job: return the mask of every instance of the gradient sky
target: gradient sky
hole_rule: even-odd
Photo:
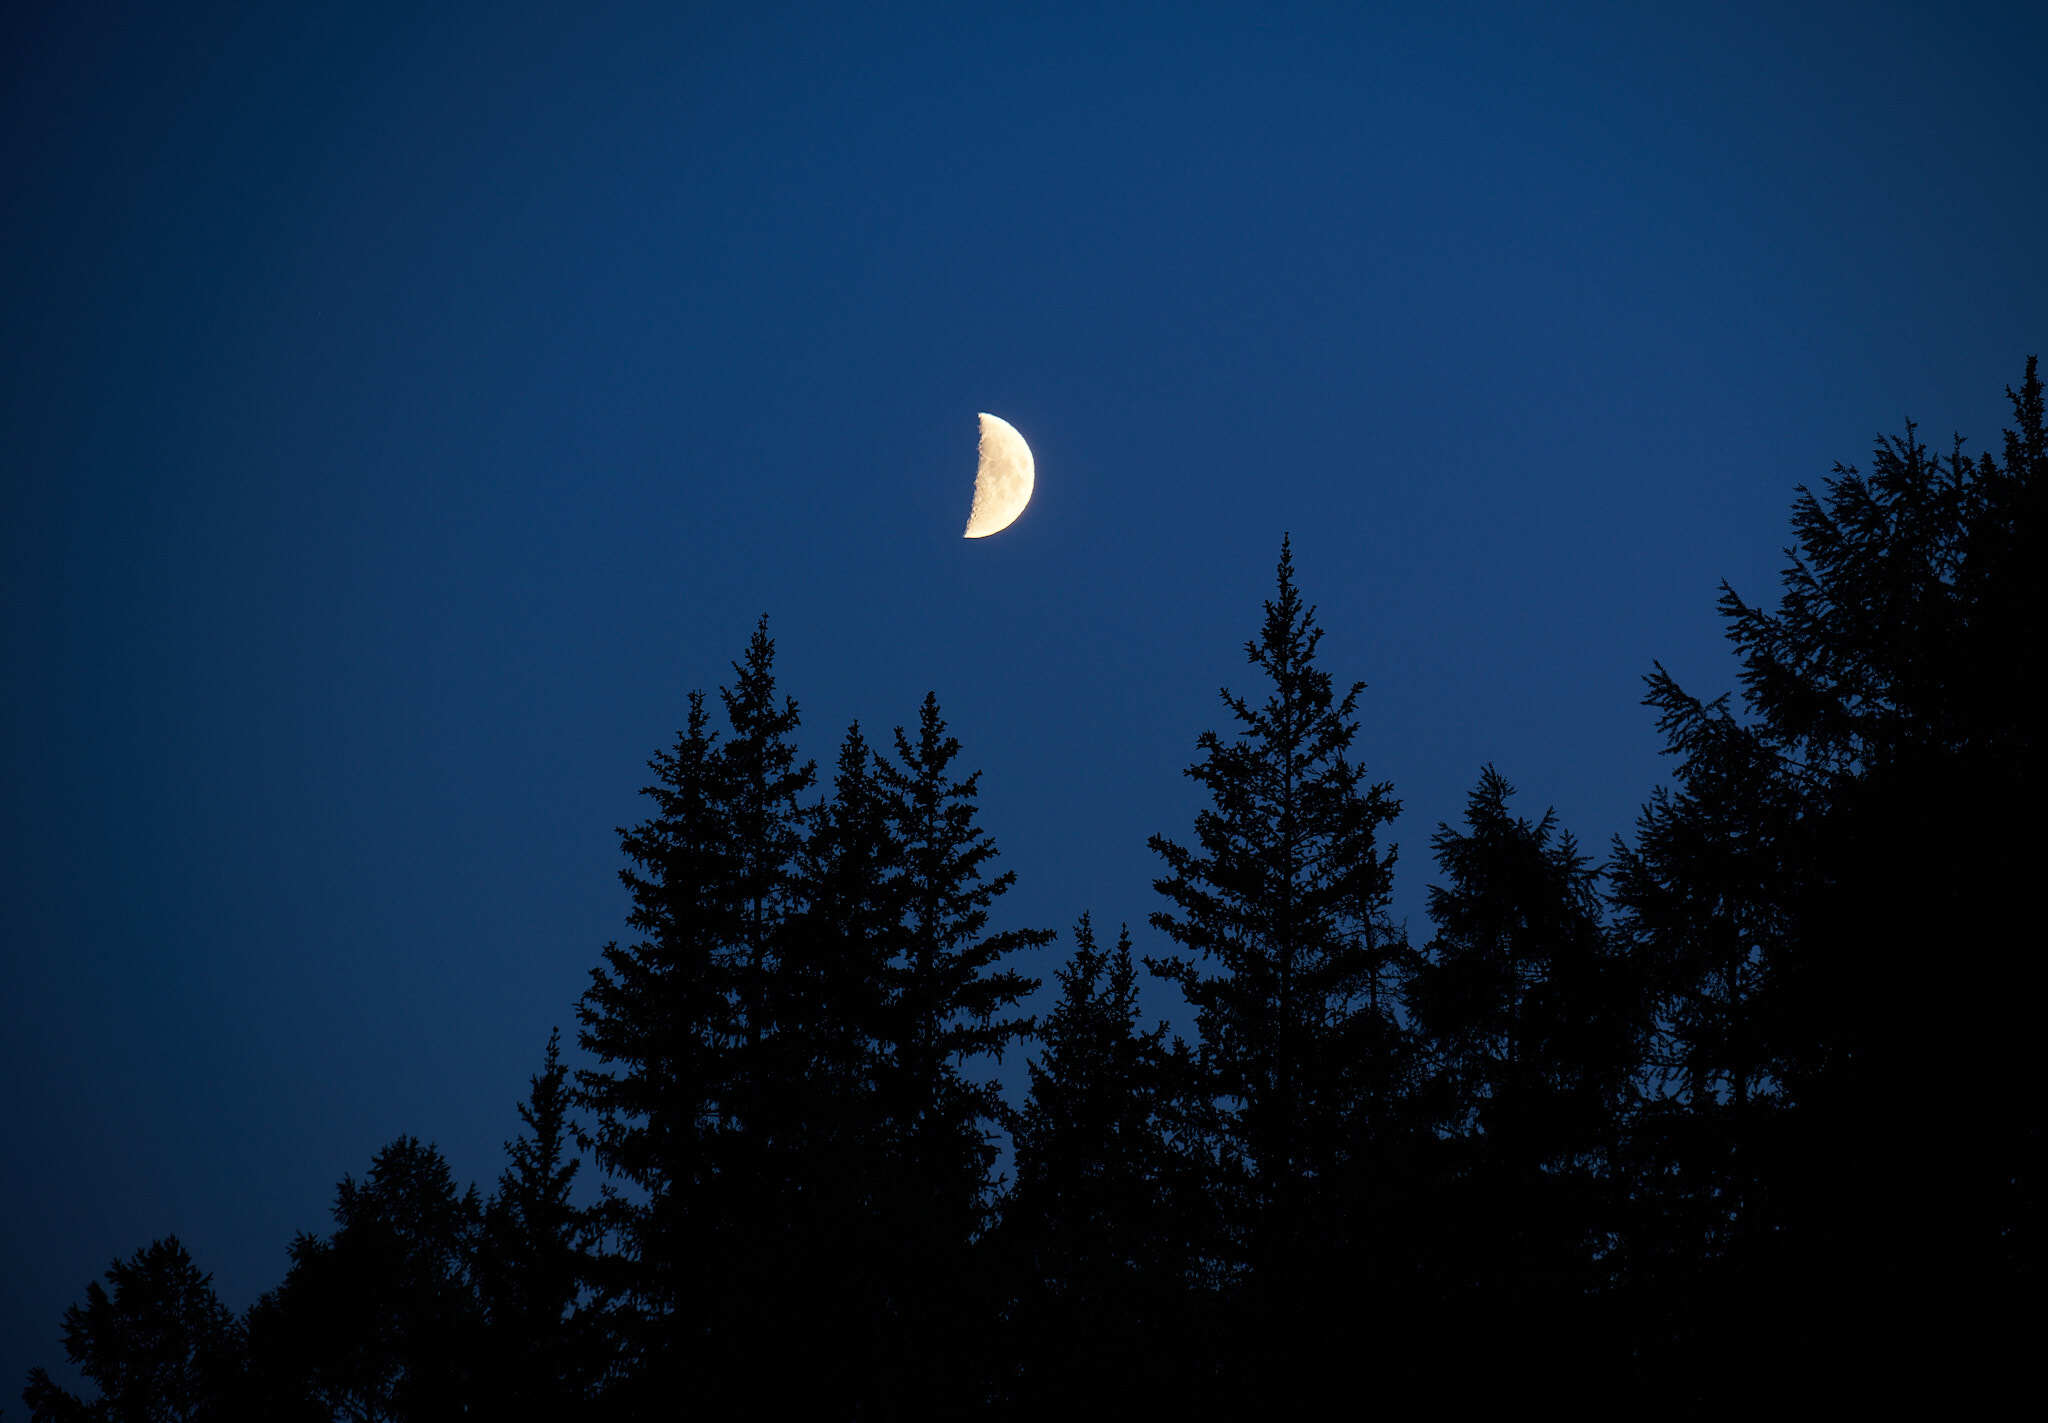
[[[1284,529],[1327,629],[1324,665],[1367,690],[1357,754],[1402,797],[1398,911],[1422,938],[1429,837],[1490,760],[1599,853],[1663,773],[1639,680],[1655,657],[1708,693],[1733,682],[1712,604],[1718,579],[1771,596],[1793,490],[1912,418],[1994,449],[2025,356],[2048,344],[2042,6],[1070,6],[350,5],[12,6],[0,22],[0,457],[5,478],[5,887],[0,1075],[9,1109],[0,1223],[0,1408],[32,1362],[60,1364],[59,1315],[111,1258],[176,1232],[237,1309],[281,1277],[292,1232],[326,1229],[334,1182],[402,1132],[439,1141],[462,1179],[493,1180],[526,1078],[624,916],[615,826],[640,818],[645,765],[767,612],[810,753],[826,766],[850,718],[884,734],[936,688],[1018,885],[1001,923],[1133,922],[1150,949],[1154,831],[1187,837],[1198,791],[1179,774],[1243,665]],[[1009,532],[964,542],[980,410],[1012,420],[1037,452],[1037,497]]]

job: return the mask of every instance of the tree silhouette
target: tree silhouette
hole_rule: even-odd
[[[991,907],[1015,882],[1014,871],[987,875],[998,847],[977,821],[978,772],[954,779],[960,742],[948,733],[935,696],[926,694],[914,738],[896,728],[896,757],[876,763],[889,837],[901,859],[894,896],[902,917],[894,927],[887,1008],[880,1048],[880,1108],[887,1121],[890,1178],[882,1205],[896,1253],[888,1313],[894,1338],[884,1344],[884,1409],[958,1407],[982,1388],[993,1343],[989,1333],[999,1289],[975,1246],[988,1222],[991,1171],[999,1155],[994,1133],[1011,1119],[998,1083],[969,1075],[979,1059],[998,1061],[1007,1047],[1032,1032],[1032,1020],[1013,1011],[1038,981],[1003,965],[1012,954],[1052,942],[1051,930],[988,930]]]
[[[1198,813],[1192,850],[1159,835],[1149,842],[1169,870],[1154,886],[1173,906],[1150,921],[1194,956],[1147,959],[1154,971],[1176,983],[1194,1009],[1201,1036],[1202,1096],[1218,1104],[1213,1141],[1214,1184],[1232,1236],[1226,1269],[1239,1277],[1258,1330],[1291,1351],[1307,1329],[1327,1326],[1311,1303],[1362,1217],[1353,1207],[1377,1139],[1392,1130],[1404,1054],[1396,1009],[1403,944],[1387,918],[1394,852],[1376,839],[1400,810],[1388,784],[1372,784],[1349,758],[1360,682],[1339,696],[1315,657],[1322,632],[1295,586],[1290,543],[1282,542],[1275,598],[1266,601],[1260,637],[1246,644],[1247,657],[1271,685],[1262,703],[1222,692],[1239,732],[1232,741],[1206,730],[1197,740],[1200,757],[1186,772],[1209,792],[1210,807]],[[1277,1363],[1251,1362],[1248,1386]]]
[[[407,1135],[378,1150],[364,1179],[342,1178],[332,1212],[337,1229],[328,1239],[302,1233],[290,1245],[291,1267],[279,1288],[252,1310],[251,1338],[260,1336],[268,1385],[291,1393],[278,1406],[295,1414],[314,1404],[323,1416],[370,1420],[423,1420],[450,1417],[466,1408],[473,1395],[482,1318],[471,1275],[482,1206],[473,1187],[460,1192],[439,1150]]]
[[[87,1284],[85,1304],[67,1307],[62,1324],[66,1358],[97,1386],[99,1396],[88,1403],[52,1382],[42,1368],[31,1369],[22,1397],[34,1423],[191,1423],[224,1418],[237,1395],[242,1359],[242,1337],[233,1316],[214,1295],[210,1275],[200,1272],[176,1237],[166,1237],[109,1266],[104,1276],[111,1293],[96,1280]]]
[[[829,795],[811,809],[811,833],[797,855],[798,916],[792,923],[772,987],[771,1008],[779,1028],[771,1073],[779,1140],[786,1288],[776,1310],[779,1335],[806,1338],[807,1366],[775,1375],[780,1402],[795,1408],[842,1410],[870,1400],[897,1243],[885,1226],[893,1158],[881,1092],[883,1040],[888,1031],[891,964],[902,921],[901,851],[892,829],[873,751],[855,723],[841,742]]]
[[[1746,1318],[1724,1308],[1709,1332],[1723,1340],[1765,1325],[1759,1359],[1840,1360],[1866,1356],[1877,1339],[1901,1357],[1926,1356],[1927,1341],[1904,1323],[1929,1296],[1958,1302],[1945,1316],[1973,1339],[2018,1341],[2002,1301],[2038,1268],[2039,1117],[2027,1093],[2032,1007],[2043,987],[2040,956],[2006,950],[2032,919],[2030,877],[2042,854],[2041,627],[2048,616],[2048,443],[2037,363],[2029,359],[2000,459],[1930,454],[1913,429],[1877,443],[1868,474],[1839,464],[1820,494],[1801,489],[1777,607],[1755,607],[1724,584],[1719,606],[1741,660],[1741,709],[1691,696],[1658,667],[1648,693],[1678,764],[1679,792],[1652,801],[1617,879],[1617,902],[1641,949],[1663,972],[1678,1132],[1712,1171],[1664,1171],[1645,1145],[1650,1175],[1713,1207],[1655,1212],[1657,1220],[1705,1221],[1716,1289],[1751,1306]],[[1779,1308],[1792,1281],[1829,1281],[1826,1307]]]
[[[599,1367],[590,1338],[590,1318],[577,1310],[590,1267],[586,1247],[589,1225],[572,1198],[572,1184],[580,1164],[570,1151],[569,1088],[557,1030],[548,1039],[541,1072],[530,1079],[529,1098],[517,1108],[525,1132],[505,1144],[509,1163],[484,1211],[477,1267],[478,1290],[485,1318],[483,1376],[478,1380],[480,1406],[495,1417],[557,1418],[577,1410]]]
[[[582,1045],[603,1065],[578,1073],[579,1099],[596,1117],[589,1144],[601,1167],[634,1190],[609,1192],[598,1217],[617,1243],[598,1269],[621,1349],[622,1407],[657,1408],[685,1387],[698,1393],[754,1372],[766,1333],[763,1302],[781,1294],[760,1264],[782,1259],[773,987],[798,909],[793,875],[806,815],[798,800],[815,776],[809,763],[799,764],[789,738],[799,723],[796,705],[776,692],[772,643],[763,618],[721,696],[729,727],[724,740],[711,730],[702,693],[694,693],[674,748],[652,759],[654,815],[619,835],[630,864],[620,874],[635,903],[628,923],[644,937],[628,946],[608,945],[578,1008]]]
[[[1173,1400],[1181,1369],[1170,1327],[1186,1312],[1189,1178],[1166,1131],[1173,1060],[1166,1047],[1166,1024],[1143,1030],[1128,931],[1120,932],[1114,950],[1099,949],[1088,914],[1075,925],[1073,954],[1059,973],[1060,996],[1042,1026],[1040,1058],[1029,1064],[1030,1094],[1015,1136],[1017,1182],[1005,1205],[1004,1227],[1017,1300],[1013,1324],[1021,1360],[1015,1398],[1027,1415],[1058,1407],[1157,1406]]]
[[[777,1021],[793,1025],[782,1079],[798,1084],[811,1098],[795,1117],[800,1129],[838,1131],[852,1117],[870,1115],[887,1010],[892,958],[902,920],[902,850],[889,821],[890,806],[879,777],[874,754],[856,722],[845,735],[837,759],[831,795],[813,809],[813,831],[800,852],[797,872],[802,908],[774,988]]]
[[[1509,811],[1513,787],[1489,764],[1468,799],[1464,830],[1441,824],[1431,843],[1446,883],[1430,888],[1429,913],[1437,928],[1406,987],[1406,1001],[1429,1063],[1421,1093],[1437,1132],[1426,1235],[1432,1289],[1458,1330],[1444,1332],[1453,1351],[1483,1343],[1507,1389],[1526,1390],[1545,1377],[1556,1387],[1592,1362],[1591,1341],[1601,1337],[1587,1308],[1602,1284],[1612,1211],[1609,1145],[1633,1095],[1642,1018],[1636,976],[1604,933],[1595,872],[1549,811],[1533,823]]]
[[[603,1170],[636,1192],[630,1196],[608,1185],[597,1218],[615,1245],[599,1260],[597,1276],[624,1372],[633,1378],[676,1379],[701,1334],[688,1268],[696,1256],[687,1237],[700,1187],[707,1181],[723,1093],[721,1052],[731,1030],[733,1008],[723,989],[719,952],[729,940],[728,842],[722,828],[716,741],[701,692],[692,692],[685,726],[672,749],[651,759],[657,781],[642,790],[657,806],[654,816],[619,835],[630,864],[620,874],[634,901],[628,924],[644,937],[627,946],[608,944],[578,1007],[582,1045],[602,1066],[578,1072],[578,1099],[593,1115],[588,1147]]]

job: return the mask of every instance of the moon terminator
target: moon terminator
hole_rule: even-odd
[[[980,413],[979,461],[970,515],[963,537],[983,538],[1006,529],[1021,514],[1031,498],[1035,482],[1035,462],[1031,451],[1020,433],[1004,419],[988,413]]]

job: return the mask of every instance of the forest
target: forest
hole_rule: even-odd
[[[2000,1393],[2040,1347],[2042,1135],[2037,1047],[2044,982],[2036,887],[2047,856],[2042,729],[2048,620],[2048,427],[2037,361],[2028,359],[1997,451],[1929,448],[1912,425],[1797,496],[1776,600],[1719,591],[1734,688],[1709,696],[1649,667],[1643,700],[1668,753],[1669,777],[1603,855],[1515,793],[1512,767],[1479,769],[1462,818],[1429,839],[1427,921],[1412,934],[1391,921],[1397,794],[1357,743],[1359,685],[1322,664],[1318,614],[1286,540],[1237,685],[1186,767],[1206,808],[1156,835],[1152,955],[1113,925],[1008,926],[996,836],[978,817],[977,777],[935,694],[886,736],[848,727],[826,767],[806,757],[764,617],[715,693],[693,693],[618,844],[632,913],[563,1014],[587,1067],[571,1067],[560,1031],[538,1050],[496,1182],[461,1184],[432,1143],[401,1136],[335,1187],[331,1219],[291,1240],[285,1277],[238,1315],[174,1236],[145,1243],[86,1285],[56,1336],[90,1398],[33,1369],[20,1396],[33,1420],[627,1419],[806,1414],[865,1420],[1143,1411],[1174,1419],[1386,1407],[1465,1414],[1553,1399],[1583,1413],[1682,1416]],[[1145,982],[1179,996],[1192,1035],[1144,1017]],[[1060,962],[1044,1012],[1026,1015],[1036,962]],[[991,1068],[1022,1055],[1029,1089],[1010,1100]]]

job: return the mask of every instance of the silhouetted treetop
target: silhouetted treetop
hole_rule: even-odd
[[[198,1270],[177,1237],[166,1237],[109,1266],[104,1275],[110,1290],[96,1280],[87,1284],[85,1304],[66,1307],[63,1320],[63,1343],[67,1359],[98,1387],[98,1397],[88,1402],[53,1383],[42,1368],[32,1369],[22,1396],[34,1423],[85,1423],[167,1423],[224,1418],[235,1399],[241,1370],[242,1336],[236,1320],[212,1292],[211,1276]]]
[[[1400,810],[1389,784],[1372,782],[1350,756],[1360,682],[1339,693],[1316,657],[1322,633],[1295,586],[1291,547],[1283,541],[1274,596],[1246,656],[1267,683],[1262,699],[1221,693],[1237,729],[1231,739],[1205,730],[1187,774],[1209,793],[1190,847],[1160,834],[1149,842],[1168,870],[1154,885],[1170,904],[1150,921],[1190,955],[1146,959],[1153,972],[1177,984],[1194,1011],[1200,1042],[1180,1091],[1176,1133],[1203,1160],[1218,1227],[1206,1243],[1218,1278],[1233,1282],[1248,1347],[1227,1393],[1246,1405],[1294,1373],[1280,1358],[1332,1363],[1332,1353],[1305,1343],[1335,1319],[1311,1321],[1334,1265],[1373,1228],[1355,1193],[1366,1162],[1395,1129],[1408,1053],[1395,1009],[1404,947],[1387,917],[1394,854],[1377,836]]]

